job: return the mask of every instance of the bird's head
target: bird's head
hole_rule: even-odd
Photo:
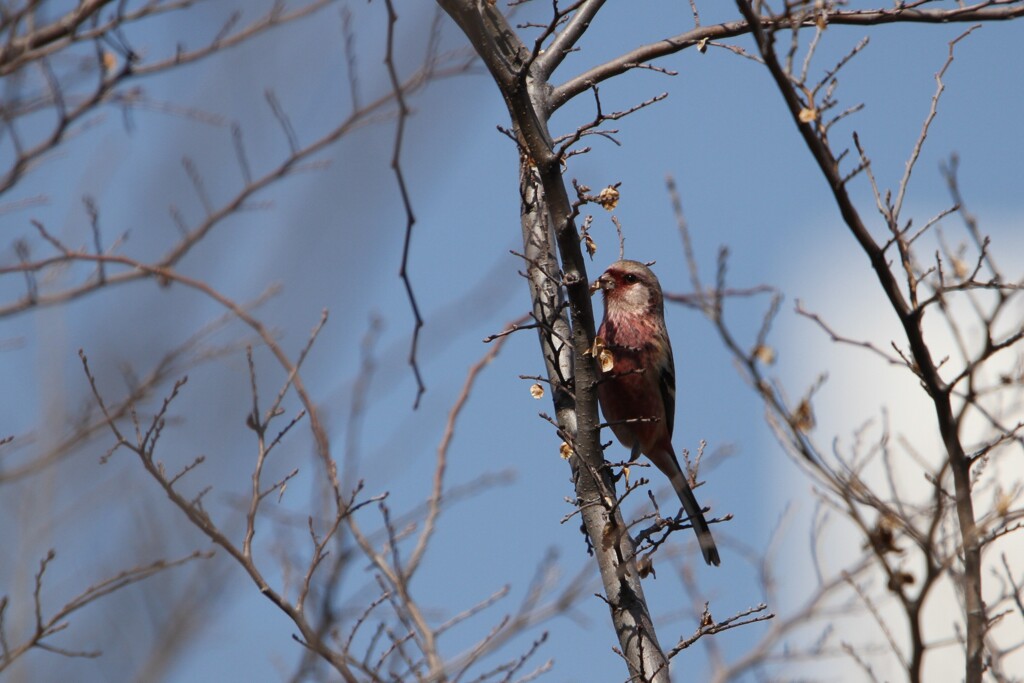
[[[621,260],[614,263],[595,281],[593,288],[602,290],[604,298],[606,314],[639,314],[651,311],[659,313],[663,312],[663,296],[661,286],[653,271],[641,262],[629,260]]]

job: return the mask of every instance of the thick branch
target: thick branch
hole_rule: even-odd
[[[829,185],[844,221],[869,259],[887,299],[898,317],[907,339],[917,372],[933,404],[939,429],[954,478],[957,511],[964,551],[964,589],[966,608],[967,642],[966,680],[970,683],[980,683],[983,663],[983,642],[986,620],[981,595],[980,548],[971,495],[970,464],[960,440],[950,398],[950,388],[940,375],[925,339],[921,324],[922,309],[909,304],[900,287],[896,275],[890,268],[883,249],[874,239],[865,225],[846,190],[845,181],[839,170],[839,164],[825,140],[818,133],[818,121],[803,122],[800,117],[804,106],[775,54],[772,33],[763,29],[764,22],[759,21],[747,0],[736,0],[740,10],[753,27],[759,50],[788,107],[801,135]]]
[[[580,39],[589,27],[593,19],[604,4],[606,0],[585,0],[580,7],[576,10],[564,29],[556,36],[549,47],[537,60],[537,75],[544,80],[548,79]]]
[[[667,660],[659,645],[644,597],[633,555],[632,541],[614,503],[614,487],[604,461],[600,444],[596,392],[597,371],[589,352],[595,332],[586,268],[570,202],[561,174],[561,159],[555,151],[545,122],[550,108],[549,87],[536,63],[496,6],[471,0],[438,0],[440,4],[460,26],[492,74],[506,102],[520,148],[520,169],[524,241],[530,265],[531,294],[540,326],[541,344],[552,388],[558,427],[563,440],[572,447],[577,499],[585,527],[598,562],[615,629],[634,680],[669,682]],[[561,273],[554,262],[555,245],[561,258]],[[567,306],[560,299],[563,285]]]
[[[554,88],[551,99],[552,110],[557,109],[577,95],[597,84],[652,60],[664,57],[705,42],[755,33],[750,21],[739,20],[700,27],[634,49],[588,70]],[[945,9],[909,9],[897,7],[877,10],[834,10],[810,13],[797,26],[813,26],[820,19],[831,25],[863,26],[896,23],[950,23],[1009,20],[1024,16],[1024,1],[997,5],[987,0],[970,5]],[[774,18],[765,16],[755,19],[757,30],[764,31],[793,27],[793,17]]]

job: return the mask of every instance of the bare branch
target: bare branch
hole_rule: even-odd
[[[414,409],[418,406],[425,389],[416,355],[420,332],[423,322],[408,273],[408,266],[413,227],[416,221],[400,161],[406,122],[410,112],[406,102],[403,88],[394,63],[394,34],[398,16],[392,0],[384,0],[388,13],[388,23],[385,58],[384,58],[398,110],[395,138],[391,161],[391,166],[398,184],[406,217],[405,235],[399,274],[403,282],[414,317],[414,323],[409,360],[417,385],[417,391],[414,401]]]
[[[945,9],[935,8],[908,8],[897,6],[890,9],[866,10],[842,10],[831,6],[819,13],[808,15],[800,19],[799,26],[792,26],[791,17],[785,15],[776,17],[766,16],[697,27],[689,31],[636,48],[573,77],[555,88],[551,98],[552,112],[594,85],[626,72],[638,65],[653,61],[692,47],[702,47],[710,42],[750,34],[804,26],[816,26],[820,20],[830,25],[872,26],[896,23],[937,23],[993,21],[1009,20],[1024,16],[1024,2],[993,3],[989,0],[982,0],[974,4]]]

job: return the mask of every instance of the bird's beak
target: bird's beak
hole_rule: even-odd
[[[593,282],[590,287],[591,296],[599,290],[607,291],[614,287],[614,281],[605,274],[604,274]]]

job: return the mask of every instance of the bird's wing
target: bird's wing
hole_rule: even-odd
[[[675,370],[672,350],[669,344],[665,354],[666,360],[660,369],[658,380],[661,395],[665,411],[664,418],[670,439],[673,433],[676,393],[676,388]]]

